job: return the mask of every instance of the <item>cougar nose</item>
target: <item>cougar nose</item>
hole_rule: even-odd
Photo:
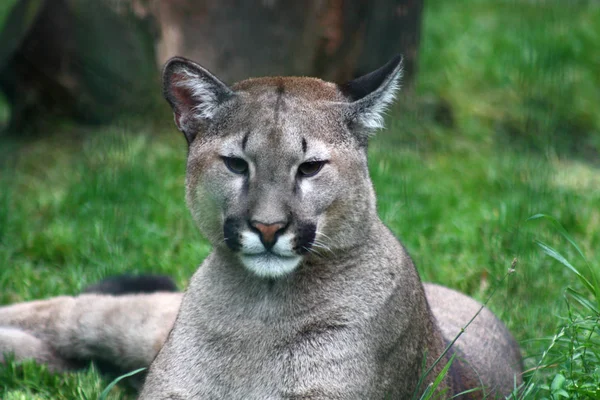
[[[251,227],[255,229],[259,233],[260,239],[264,246],[268,249],[272,247],[275,243],[277,239],[278,234],[285,229],[286,225],[287,224],[281,223],[265,224],[261,222],[255,221],[250,221]]]

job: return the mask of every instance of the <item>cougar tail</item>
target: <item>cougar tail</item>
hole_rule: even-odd
[[[146,293],[167,292],[174,292],[178,291],[176,284],[170,277],[162,275],[135,275],[126,274],[122,275],[109,277],[95,284],[86,287],[81,293],[91,293],[113,295],[121,295]]]

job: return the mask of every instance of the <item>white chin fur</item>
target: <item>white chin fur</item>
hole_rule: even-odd
[[[245,267],[260,277],[271,278],[276,278],[281,277],[290,273],[300,264],[302,256],[282,257],[272,253],[263,253],[261,254],[240,254],[240,258]]]

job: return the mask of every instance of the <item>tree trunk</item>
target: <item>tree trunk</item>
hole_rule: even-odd
[[[327,80],[342,82],[376,69],[400,52],[405,56],[405,87],[414,77],[421,21],[422,0],[315,0],[295,1],[273,0],[14,0],[16,4],[0,28],[0,86],[12,107],[12,129],[20,134],[25,126],[48,115],[63,115],[86,121],[104,121],[120,111],[140,112],[145,99],[154,99],[159,95],[158,70],[167,59],[176,55],[193,59],[231,83],[250,76],[283,75],[317,76]]]
[[[421,22],[422,0],[309,0],[292,2],[280,0],[172,0],[151,3],[147,12],[153,15],[158,23],[161,36],[157,45],[158,64],[162,64],[170,57],[178,55],[193,59],[230,81],[236,81],[249,76],[280,75],[309,75],[340,82],[376,69],[398,53],[405,55],[405,68],[407,82],[414,76]]]
[[[58,116],[69,117],[86,122],[99,122],[106,121],[124,109],[137,110],[143,108],[149,93],[156,91],[158,81],[151,35],[140,20],[128,14],[120,15],[101,1],[75,0],[20,0],[13,6],[0,29],[0,87],[11,107],[11,117],[8,132],[20,135],[40,128],[39,123],[50,117]]]

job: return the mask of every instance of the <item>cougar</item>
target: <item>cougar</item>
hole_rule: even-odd
[[[0,308],[0,325],[5,327],[4,340],[0,329],[0,349],[15,346],[15,328],[33,342],[29,356],[62,368],[69,359],[102,358],[127,369],[151,364],[139,400],[238,399],[414,399],[430,389],[445,398],[461,394],[466,398],[507,396],[521,384],[521,358],[518,346],[504,325],[487,309],[474,300],[451,289],[422,282],[407,251],[378,217],[374,189],[368,173],[367,150],[369,136],[383,125],[383,112],[395,97],[401,73],[401,57],[397,57],[378,70],[342,85],[304,77],[271,77],[250,79],[228,86],[198,64],[183,58],[172,58],[162,73],[164,94],[173,110],[175,123],[188,142],[186,193],[188,207],[201,232],[212,243],[213,251],[196,271],[185,293],[160,293],[116,296],[93,294],[58,298]],[[443,378],[437,387],[431,385],[439,377]],[[475,320],[459,335],[473,316]]]

